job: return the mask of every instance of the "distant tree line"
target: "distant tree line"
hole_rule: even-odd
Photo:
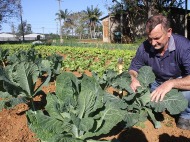
[[[60,27],[61,27],[62,35],[66,37],[71,36],[80,38],[94,38],[99,37],[103,30],[102,25],[99,20],[99,19],[102,15],[102,13],[98,7],[98,6],[95,7],[91,6],[85,10],[78,12],[69,12],[68,9],[62,10],[60,9],[58,13],[54,15],[58,17],[54,20],[57,20],[62,21]],[[163,14],[167,16],[171,15],[170,7],[182,8],[185,2],[185,0],[121,0],[121,2],[119,2],[117,0],[113,0],[114,4],[111,8],[111,13],[114,15],[122,12],[128,15],[128,20],[130,27],[130,31],[135,34],[135,23],[139,21],[147,19],[149,17],[154,14]],[[9,18],[16,17],[22,18],[21,0],[0,0],[0,29],[3,22],[7,22]],[[21,19],[21,24],[19,24],[16,33],[18,35],[27,34],[32,33],[32,26],[31,24],[27,24],[27,21],[22,21]],[[12,25],[12,28],[14,32],[14,25]],[[114,1],[118,2],[117,3],[116,3]]]

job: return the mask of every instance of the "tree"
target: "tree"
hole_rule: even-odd
[[[16,37],[15,36],[15,27],[13,23],[11,25],[11,30],[14,37],[14,41]]]
[[[20,16],[19,14],[21,22],[20,26],[21,24],[21,29],[22,33],[23,41],[25,40],[24,37],[24,28],[22,16],[22,11],[21,0],[17,0],[16,2],[18,6],[20,14]]]
[[[87,10],[83,12],[85,12],[86,13],[85,20],[87,20],[87,25],[88,25],[91,37],[92,39],[92,34],[91,30],[92,24],[92,19],[91,15],[92,15],[93,6],[91,4],[91,10],[90,7],[87,7]]]
[[[173,7],[181,8],[183,3],[184,3],[184,0],[121,0],[121,2],[123,5],[124,13],[127,14],[129,25],[130,30],[132,34],[131,33],[131,37],[134,41],[135,33],[135,28],[136,23],[142,23],[142,21],[146,21],[149,16],[156,14],[162,14],[166,16],[170,17],[171,13],[170,12],[170,8]],[[115,5],[113,8],[112,6],[112,13],[120,13],[121,11],[120,7],[117,7],[116,9]]]
[[[92,19],[92,23],[94,30],[94,39],[95,37],[96,31],[95,31],[97,24],[98,22],[99,24],[99,17],[102,16],[102,13],[99,8],[96,7],[94,10],[93,12],[92,10],[92,16],[91,14]]]
[[[66,22],[64,22],[64,26],[63,24],[62,28],[65,34],[66,38],[68,38],[68,34],[70,34],[70,24]]]
[[[70,28],[72,31],[72,35],[73,37],[73,33],[77,26],[77,22],[78,24],[80,17],[81,19],[79,12],[77,13],[73,12],[75,13],[70,13],[72,14],[68,15],[67,21],[66,19],[66,23],[68,23]]]
[[[24,31],[24,34],[31,34],[32,32],[31,28],[31,24],[27,24],[27,21],[23,21],[22,24],[19,24],[17,30],[17,34],[18,36],[22,36],[23,34]]]
[[[64,11],[60,9],[59,12],[59,13],[54,14],[58,16],[59,17],[54,20],[59,20],[60,22],[60,40],[62,40],[62,29],[61,20],[64,20],[64,23],[66,19],[67,19],[69,14],[68,9],[64,9],[66,10]]]
[[[82,11],[78,13],[79,17],[80,17],[76,23],[76,26],[75,33],[78,34],[80,40],[81,39],[84,37],[85,33],[85,29],[87,29],[88,28],[85,20],[86,16],[86,13],[83,11]]]
[[[20,11],[19,10],[18,3],[17,5],[17,0],[0,0],[0,10],[1,8],[0,13],[0,28],[1,30],[1,25],[2,23],[6,23],[7,22],[9,18],[16,17],[18,17]]]
[[[26,30],[25,34],[31,34],[32,32],[32,28],[31,24],[27,24],[26,26]]]
[[[103,30],[103,25],[100,23],[98,23],[96,27],[96,32],[97,30],[96,34],[97,38],[101,38]]]
[[[91,8],[89,7],[88,6],[86,11],[84,11],[86,14],[86,20],[88,20],[88,23],[87,24],[89,27],[91,37],[92,39],[92,34],[91,27],[94,27],[94,36],[95,34],[96,23],[99,21],[99,17],[103,14],[102,13],[98,7],[93,8],[93,5],[91,5]]]

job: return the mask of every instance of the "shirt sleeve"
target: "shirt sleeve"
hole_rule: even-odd
[[[138,72],[139,69],[143,66],[145,66],[145,56],[146,52],[145,54],[144,44],[141,44],[138,49],[135,56],[132,60],[132,61],[128,70],[134,70]]]

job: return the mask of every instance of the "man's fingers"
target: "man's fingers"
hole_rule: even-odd
[[[155,99],[156,104],[159,100],[160,99],[161,100],[162,98],[163,100],[161,93],[156,91],[156,90],[152,92],[151,95],[151,99],[152,103]],[[164,96],[163,95],[163,97],[164,97]],[[161,99],[160,98],[161,97]]]
[[[163,101],[165,95],[162,94],[161,97],[160,101]]]
[[[158,95],[157,93],[155,102],[157,103],[159,100],[161,95],[159,93]]]
[[[156,91],[153,91],[151,94],[151,101],[155,101],[154,100],[156,96]]]
[[[151,93],[151,101],[154,101],[155,99],[156,104],[159,100],[160,98],[160,101],[163,101],[165,94],[164,92],[154,91]]]

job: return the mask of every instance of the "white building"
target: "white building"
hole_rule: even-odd
[[[0,36],[0,41],[13,41],[18,40],[16,37],[16,35],[4,33],[1,33]]]
[[[0,41],[14,41],[23,40],[23,37],[22,36],[18,37],[16,35],[4,33],[0,33]],[[45,35],[41,34],[37,34],[33,33],[35,34],[30,34],[24,35],[24,39],[27,40],[37,40],[37,36],[40,35],[40,39],[45,39]]]
[[[45,39],[45,35],[39,34],[26,34],[28,35],[24,35],[24,39],[27,40],[37,40],[37,36],[40,35],[40,39]],[[21,35],[20,39],[22,40],[23,38]]]

